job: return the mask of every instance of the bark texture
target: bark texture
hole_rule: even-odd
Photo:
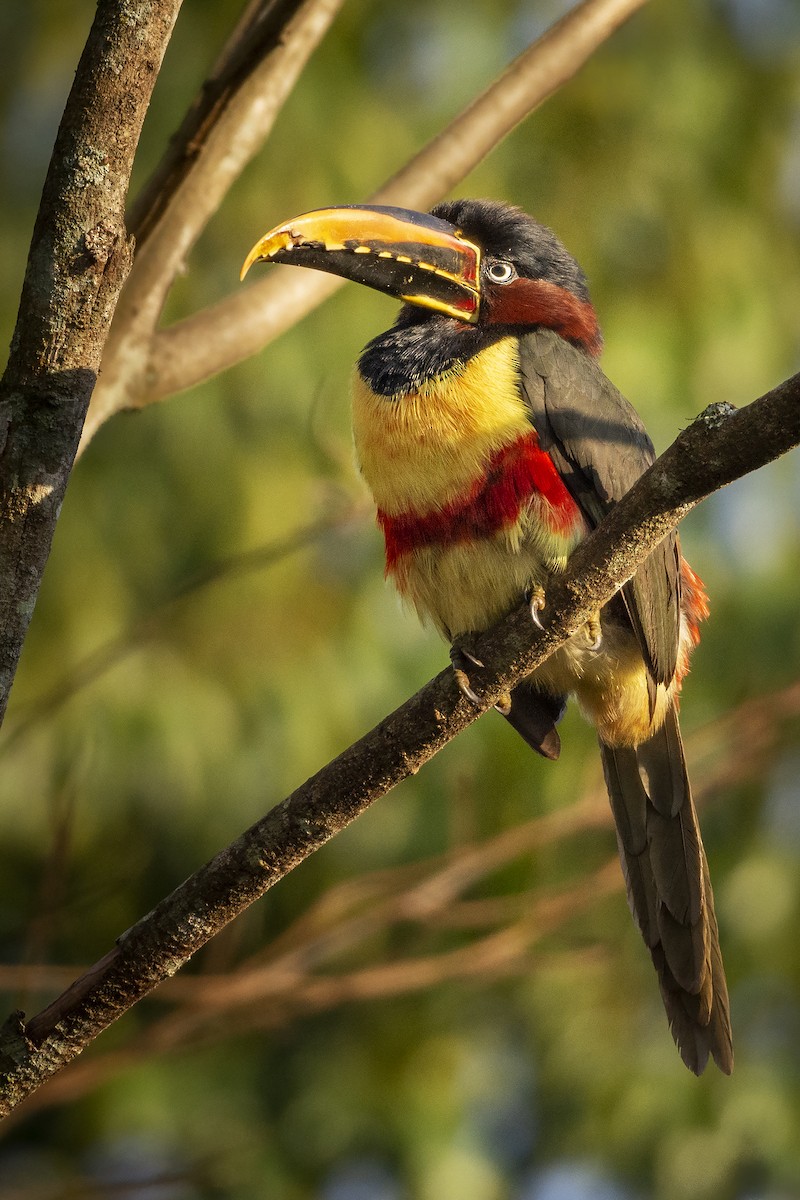
[[[155,81],[181,0],[156,0],[144,6],[127,0],[101,0],[61,122],[36,221],[8,364],[0,388],[0,720],[4,713],[22,644],[32,613],[83,422],[118,296],[131,264],[132,246],[125,231],[124,208],[135,150]]]

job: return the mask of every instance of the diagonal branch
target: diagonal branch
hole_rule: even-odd
[[[178,976],[164,983],[158,996],[177,1005],[135,1036],[120,1050],[109,1050],[81,1061],[26,1101],[26,1113],[74,1101],[124,1067],[158,1055],[228,1036],[234,1023],[239,1032],[255,1018],[259,1028],[284,1026],[303,1017],[308,1010],[300,990],[308,983],[313,989],[320,976],[335,981],[344,976],[330,966],[338,953],[401,921],[416,921],[428,928],[437,916],[453,915],[459,893],[505,864],[553,842],[612,822],[608,806],[596,795],[565,809],[538,816],[479,845],[462,847],[455,853],[352,878],[327,891],[276,939],[229,975],[207,973]],[[525,892],[501,899],[511,905],[492,926],[515,924],[524,913],[532,942],[574,916],[580,905],[574,895],[562,909],[563,921],[553,921],[553,894]],[[66,987],[70,980],[69,967],[33,966],[0,967],[0,982],[4,990]],[[344,998],[335,986],[327,1005],[334,1005]],[[622,889],[622,879],[617,868],[613,889]],[[435,971],[429,977],[430,985],[437,983]]]
[[[190,251],[240,172],[261,146],[301,72],[344,0],[283,0],[279,3],[262,0],[253,18],[233,39],[233,44],[197,106],[191,109],[175,143],[175,161],[169,154],[145,190],[142,205],[133,211],[144,236],[121,298],[103,359],[101,380],[92,399],[82,438],[84,445],[111,413],[137,405],[144,388],[153,335],[169,292]],[[179,149],[193,135],[194,141]]]
[[[239,92],[274,51],[287,41],[297,38],[297,26],[291,24],[300,9],[308,10],[321,7],[304,0],[250,0],[208,76],[169,143],[160,161],[130,206],[127,226],[140,247],[154,230],[184,180],[205,153],[210,137],[222,116],[234,103],[240,102]],[[280,75],[285,64],[281,64],[276,72]],[[291,81],[286,81],[282,87],[291,87]],[[267,73],[275,74],[274,64]]]
[[[477,900],[464,900],[463,893],[510,862],[590,830],[613,827],[604,789],[592,788],[569,806],[540,814],[477,845],[468,843],[432,858],[352,877],[330,888],[269,943],[225,973],[179,974],[158,988],[158,997],[176,1006],[127,1042],[123,1050],[109,1048],[75,1062],[24,1103],[24,1115],[73,1102],[98,1088],[108,1078],[153,1056],[187,1049],[257,1027],[285,1027],[304,1016],[304,1006],[297,993],[301,978],[330,977],[334,956],[398,922],[417,922],[425,928],[467,927],[476,932],[518,920],[523,911],[532,916],[531,932],[536,938],[580,914],[580,898],[574,895],[561,910],[562,921],[547,920],[552,894],[527,891]],[[699,807],[710,792],[719,796],[732,786],[758,777],[769,755],[774,755],[786,724],[800,715],[800,682],[741,703],[735,710],[692,732],[687,745],[694,761],[693,788]],[[66,989],[77,968],[29,963],[0,966],[0,988],[8,993]],[[624,882],[615,858],[608,882],[609,890],[621,890]],[[3,1132],[10,1131],[21,1108],[5,1121]],[[233,1022],[230,1015],[235,1008],[248,1010]],[[595,902],[594,879],[584,880]],[[698,770],[698,755],[706,760],[706,770]],[[528,959],[520,960],[520,969],[530,971]],[[340,1000],[335,987],[331,1003]]]
[[[100,0],[60,126],[36,221],[8,365],[0,387],[0,713],[2,718],[50,547],[51,540],[115,306],[130,265],[131,251],[124,226],[124,208],[134,153],[155,80],[181,1],[156,0],[145,6],[132,6],[124,0]]]
[[[442,672],[404,705],[323,769],[211,860],[122,936],[115,947],[51,1005],[25,1024],[19,1012],[8,1019],[0,1037],[0,1113],[5,1114],[75,1056],[108,1025],[180,967],[201,947],[264,892],[365,810],[373,801],[414,772],[547,657],[617,591],[668,532],[706,495],[800,445],[800,373],[741,411],[726,405],[713,405],[684,432],[573,555],[564,574],[552,580],[546,612],[551,616],[544,630],[533,634],[526,608],[517,611],[478,641],[476,650],[487,666],[487,689],[479,710],[459,694],[451,670]]]
[[[604,795],[593,789],[576,802],[495,834],[487,843],[462,845],[454,852],[344,880],[324,894],[266,946],[237,965],[229,974],[176,975],[157,991],[160,999],[176,1002],[176,1007],[116,1050],[109,1048],[80,1060],[25,1101],[24,1114],[76,1101],[128,1066],[140,1066],[145,1059],[243,1032],[244,1028],[284,1027],[304,1016],[302,1003],[296,1004],[298,982],[303,974],[313,979],[322,969],[329,978],[330,957],[398,921],[416,921],[428,928],[458,921],[463,914],[474,931],[482,926],[474,918],[478,907],[489,915],[491,928],[532,912],[532,933],[551,932],[555,923],[545,919],[550,896],[527,892],[480,900],[464,900],[460,894],[511,861],[593,828],[611,828],[611,813]],[[727,715],[692,733],[689,743],[695,763],[693,778],[696,801],[711,792],[717,795],[762,773],[767,756],[775,753],[783,725],[800,715],[800,682],[744,702]],[[66,988],[75,973],[75,967],[34,963],[0,966],[1,990],[30,992]],[[698,750],[708,760],[712,741],[717,768],[697,771]],[[608,888],[621,891],[624,881],[615,860]],[[576,917],[581,905],[576,897],[561,915],[565,921]],[[229,1019],[232,1009],[249,1005],[248,1013],[234,1022]],[[5,1121],[3,1132],[10,1131],[21,1108]],[[498,918],[496,905],[505,907]]]
[[[372,202],[427,209],[458,183],[509,132],[581,68],[594,51],[647,0],[584,0],[518,57],[481,95],[370,198]],[[251,356],[288,329],[340,287],[342,282],[320,273],[275,273],[153,336],[148,359],[135,379],[123,375],[118,381],[105,376],[87,421],[82,450],[104,420],[123,407],[143,407],[194,385]]]

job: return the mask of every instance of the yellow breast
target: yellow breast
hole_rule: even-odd
[[[463,365],[421,385],[418,391],[392,397],[376,395],[356,370],[353,387],[352,413],[355,448],[359,464],[379,509],[390,516],[410,511],[424,513],[446,504],[462,493],[480,474],[488,456],[530,431],[529,415],[520,394],[517,342],[510,336],[489,347]]]

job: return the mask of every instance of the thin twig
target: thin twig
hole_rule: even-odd
[[[187,1004],[141,1032],[124,1048],[81,1062],[32,1096],[26,1108],[27,1113],[75,1101],[131,1065],[139,1067],[146,1058],[184,1051],[251,1029],[280,1029],[313,1013],[356,1002],[367,1002],[427,990],[448,981],[501,978],[528,973],[535,967],[531,956],[538,943],[588,907],[594,907],[600,897],[619,891],[622,885],[616,856],[583,880],[536,896],[518,897],[524,915],[462,947],[343,972],[317,975],[304,971],[274,972],[270,986],[248,1001],[221,1008],[195,1007],[191,998],[198,980],[186,980]],[[580,954],[596,953],[584,947]]]
[[[215,127],[240,90],[266,58],[291,34],[288,27],[300,8],[307,7],[306,0],[250,0],[197,95],[194,99],[156,167],[129,208],[128,227],[140,249],[155,228],[184,180],[199,160]]]
[[[153,334],[167,296],[189,252],[240,172],[262,145],[295,82],[344,0],[304,0],[285,25],[275,19],[273,4],[264,4],[238,44],[231,64],[229,55],[221,92],[205,117],[197,142],[164,181],[162,192],[148,201],[148,209],[142,216],[148,236],[138,249],[103,357],[102,375],[87,414],[81,445],[85,445],[111,412],[140,405]],[[297,5],[278,4],[279,16],[285,17]]]
[[[0,745],[0,757],[6,754],[23,739],[52,717],[77,694],[91,685],[154,637],[182,603],[211,586],[239,575],[269,568],[281,562],[294,553],[315,543],[331,532],[353,520],[360,510],[352,507],[343,512],[322,520],[309,523],[264,546],[229,556],[210,565],[186,581],[148,613],[89,653],[66,675],[43,694],[18,707],[7,721]]]

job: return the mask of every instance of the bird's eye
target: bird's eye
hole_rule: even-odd
[[[508,283],[516,277],[516,270],[511,262],[504,260],[495,260],[487,265],[486,271],[489,278],[492,282],[502,284]]]

